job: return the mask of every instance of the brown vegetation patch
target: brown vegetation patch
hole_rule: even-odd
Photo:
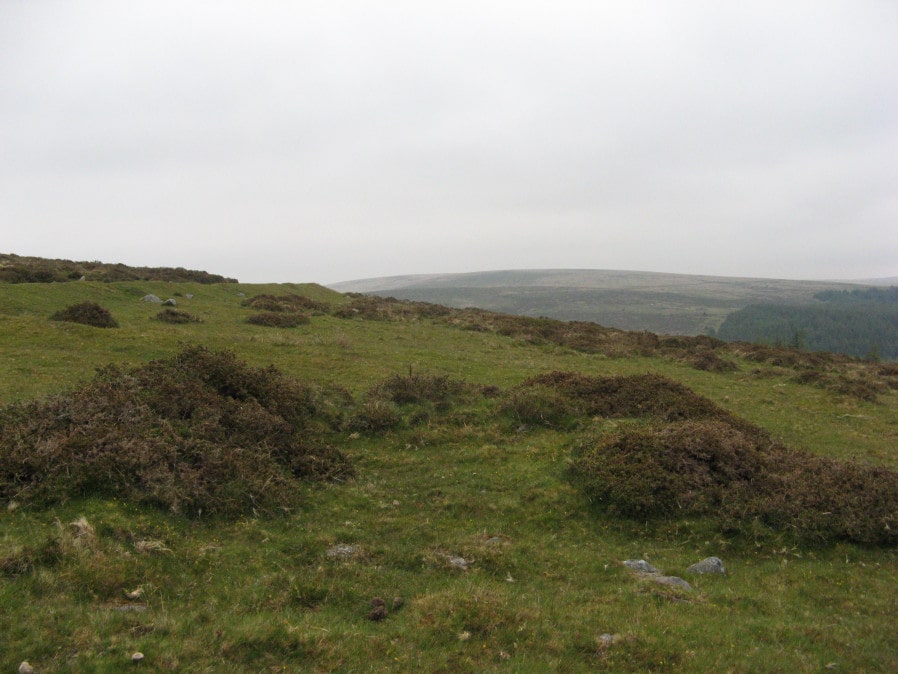
[[[272,511],[295,501],[297,479],[344,478],[353,472],[347,458],[321,441],[322,430],[334,424],[317,392],[272,368],[258,369],[247,366],[229,352],[213,352],[201,347],[189,347],[175,357],[128,370],[112,366],[101,369],[92,381],[68,394],[5,407],[0,412],[0,499],[42,504],[93,494],[120,497],[194,515],[204,513],[231,516],[255,510]]]
[[[109,311],[97,303],[91,302],[78,303],[56,312],[50,318],[52,320],[77,323],[102,328],[117,328],[118,324]]]
[[[310,323],[309,317],[302,314],[293,313],[263,312],[247,317],[246,322],[250,324],[268,327],[285,328],[291,328]]]
[[[733,415],[710,400],[695,393],[686,386],[660,375],[652,374],[624,376],[596,377],[573,372],[553,371],[529,379],[511,391],[511,400],[517,398],[533,401],[541,397],[562,407],[565,415],[596,416],[613,418],[650,417],[664,421],[718,419],[746,431],[757,433],[762,432],[747,422]],[[540,423],[539,418],[520,418],[527,423]]]
[[[172,324],[185,324],[193,322],[201,322],[201,319],[194,315],[183,311],[168,308],[159,312],[155,318],[160,321]]]
[[[276,312],[297,313],[305,311],[324,313],[331,309],[328,304],[304,296],[293,294],[282,295],[260,294],[243,301],[241,305],[265,312]]]
[[[750,532],[754,520],[805,539],[820,541],[847,540],[865,544],[892,545],[898,543],[898,472],[828,459],[787,448],[762,435],[745,432],[721,420],[703,420],[632,428],[601,438],[589,437],[580,441],[572,467],[573,475],[592,501],[613,513],[634,517],[677,517],[701,515],[717,517],[723,529]]]

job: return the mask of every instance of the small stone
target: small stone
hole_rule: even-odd
[[[135,600],[139,599],[143,596],[144,592],[143,587],[139,587],[131,591],[124,591],[125,595],[128,599]]]
[[[138,664],[144,660],[144,654],[141,652],[135,652],[131,655],[131,659],[132,663]]]
[[[162,299],[157,296],[153,294],[148,294],[142,297],[142,301],[146,302],[155,303],[162,303]]]
[[[709,557],[686,568],[686,572],[692,574],[726,574],[726,569],[721,560],[716,557]]]
[[[162,302],[163,307],[164,306],[176,306],[177,304],[176,300],[172,298],[169,298]]]
[[[357,550],[356,546],[345,544],[338,544],[328,549],[326,553],[327,557],[333,559],[348,559],[356,554]]]
[[[499,536],[494,536],[486,540],[485,545],[499,545],[503,543],[504,539]]]
[[[19,666],[18,669],[19,674],[33,674],[34,669],[28,661],[22,661]]]
[[[651,579],[655,582],[666,585],[679,587],[690,592],[693,588],[688,582],[681,578],[674,576],[652,575]]]
[[[622,563],[630,569],[641,573],[654,574],[660,573],[660,571],[643,559],[638,560],[626,560]]]
[[[392,601],[392,611],[396,611],[403,607],[405,602],[404,598],[400,596],[395,596]]]
[[[468,568],[469,562],[461,557],[449,557],[449,565],[455,568],[459,568],[465,570]]]

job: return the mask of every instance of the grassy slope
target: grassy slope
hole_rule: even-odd
[[[710,329],[716,330],[730,313],[749,304],[763,302],[811,302],[814,293],[827,289],[856,287],[843,283],[702,276],[641,272],[590,270],[518,270],[510,271],[368,279],[338,284],[334,287],[342,291],[370,292],[380,295],[437,303],[455,307],[474,306],[491,310],[530,316],[545,316],[566,320],[586,320],[627,330],[644,330],[667,334],[704,334]]]
[[[356,458],[359,476],[352,484],[307,487],[304,509],[275,520],[248,518],[233,523],[192,522],[119,502],[92,499],[43,511],[13,510],[0,513],[0,558],[54,541],[64,552],[58,564],[0,579],[0,668],[10,671],[24,658],[44,671],[119,671],[132,651],[141,650],[152,669],[226,670],[391,671],[817,671],[834,662],[840,671],[895,671],[898,659],[893,647],[898,565],[895,552],[840,544],[823,547],[782,545],[775,539],[725,540],[700,521],[655,526],[612,519],[592,511],[564,478],[569,437],[551,430],[514,434],[496,426],[436,425],[374,438],[343,436],[342,447]],[[341,383],[358,395],[387,375],[415,370],[449,375],[504,388],[545,370],[566,369],[595,374],[657,372],[669,375],[797,447],[897,467],[898,403],[894,391],[869,404],[792,382],[778,368],[743,362],[735,373],[714,374],[661,358],[613,359],[496,335],[457,330],[425,320],[400,323],[314,317],[308,326],[282,331],[247,325],[239,294],[301,292],[334,302],[341,298],[318,286],[79,284],[0,286],[0,396],[2,403],[52,393],[90,377],[94,368],[109,362],[139,363],[175,353],[183,342],[231,349],[254,365],[274,365],[304,380]],[[618,564],[622,559],[643,557],[679,576],[687,565],[710,554],[721,555],[731,572],[726,578],[697,578],[689,601],[640,582]],[[86,299],[103,303],[124,327],[108,331],[47,321],[53,311]],[[205,322],[174,327],[150,319],[160,308],[138,301],[149,291],[164,298],[180,293],[179,306]],[[365,619],[373,595],[405,597],[405,605],[380,624]],[[67,524],[83,514],[97,529],[96,540],[76,547]],[[124,591],[141,586],[147,610],[123,613]],[[360,553],[348,561],[331,561],[325,551],[336,542],[354,544]],[[168,552],[139,554],[133,542],[145,539],[163,541]],[[448,564],[454,554],[475,561],[466,572]],[[618,635],[609,647],[598,638],[603,632]]]

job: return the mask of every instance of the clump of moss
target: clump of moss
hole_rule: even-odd
[[[274,512],[295,502],[298,480],[342,479],[353,474],[348,458],[324,442],[324,433],[337,424],[317,392],[271,368],[259,369],[247,366],[229,352],[213,352],[201,347],[189,347],[175,357],[127,370],[112,366],[99,370],[93,380],[70,393],[0,409],[0,499],[43,505],[85,495],[106,495],[160,506],[177,513],[232,516],[255,511]]]
[[[57,321],[72,322],[102,328],[114,328],[118,327],[118,323],[107,309],[96,303],[92,302],[83,302],[55,312],[50,318]]]

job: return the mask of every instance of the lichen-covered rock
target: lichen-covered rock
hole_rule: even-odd
[[[656,574],[661,572],[645,560],[639,559],[641,560],[626,560],[622,563],[630,569],[639,573]]]
[[[709,557],[686,568],[686,572],[692,574],[726,574],[726,569],[721,560],[716,557]]]

